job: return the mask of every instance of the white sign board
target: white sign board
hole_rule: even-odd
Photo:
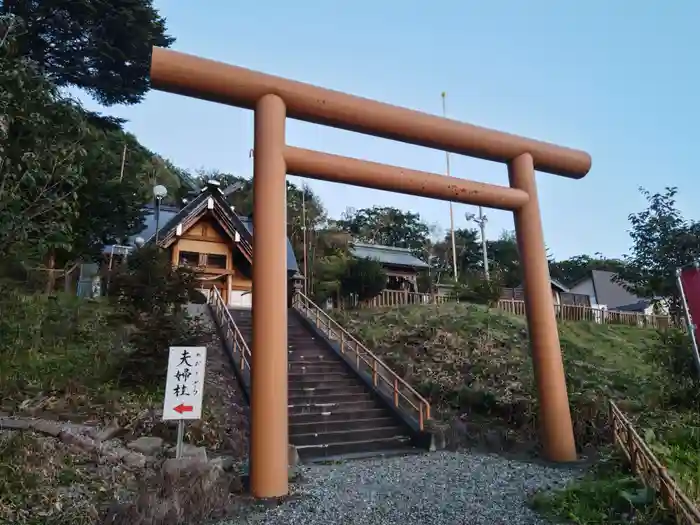
[[[205,375],[206,353],[206,347],[170,347],[163,412],[163,420],[193,420],[201,418],[204,381]]]

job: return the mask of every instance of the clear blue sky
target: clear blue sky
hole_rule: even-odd
[[[540,173],[538,179],[546,240],[557,259],[594,251],[617,257],[629,250],[628,214],[645,207],[637,186],[660,192],[666,184],[680,186],[679,205],[687,216],[698,219],[696,191],[698,175],[692,151],[700,153],[697,124],[700,120],[700,4],[697,0],[613,2],[606,0],[569,1],[553,0],[436,0],[429,2],[389,0],[341,2],[310,0],[261,0],[257,2],[156,0],[156,5],[167,19],[170,33],[177,38],[174,49],[440,115],[442,90],[448,92],[448,114],[451,118],[587,150],[593,156],[593,168],[585,179],[574,181]],[[146,146],[186,169],[214,168],[242,175],[251,174],[252,112],[152,91],[140,106],[109,108],[106,112],[129,119],[127,126]],[[297,122],[289,122],[289,144],[435,172],[445,172],[444,153]],[[419,212],[426,221],[449,227],[448,203],[314,181],[310,185],[320,196],[333,217],[350,207],[388,205]],[[507,185],[505,166],[453,155],[452,175]],[[488,237],[513,227],[510,213],[489,211]],[[467,206],[455,205],[456,227],[465,227]]]

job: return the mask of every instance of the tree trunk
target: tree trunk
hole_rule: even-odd
[[[47,274],[45,293],[47,296],[53,293],[55,285],[55,253],[52,249],[48,256],[47,267]]]

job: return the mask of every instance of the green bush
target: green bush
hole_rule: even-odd
[[[119,269],[112,278],[109,295],[126,323],[132,327],[128,340],[132,348],[126,357],[121,370],[121,381],[131,384],[147,385],[162,382],[167,366],[168,348],[172,346],[197,344],[208,333],[200,319],[189,317],[184,308],[188,302],[202,302],[203,296],[197,289],[196,273],[187,268],[173,267],[167,254],[155,246],[146,246],[135,252],[129,259],[127,264]]]
[[[3,405],[12,412],[17,408],[16,404],[39,394],[60,397],[64,394],[104,388],[109,381],[115,365],[114,344],[117,330],[111,310],[103,303],[85,300],[62,294],[50,297],[25,294],[10,286],[0,284],[0,381],[0,393]]]
[[[491,307],[496,305],[501,296],[502,288],[502,284],[499,279],[492,277],[489,281],[480,276],[467,276],[464,280],[455,284],[452,293],[453,297],[462,302],[467,302],[477,304],[483,304]]]
[[[359,258],[353,258],[348,261],[345,272],[340,279],[340,287],[342,296],[346,298],[356,297],[359,302],[366,301],[372,299],[378,295],[386,288],[387,282],[387,275],[380,262],[371,259]]]

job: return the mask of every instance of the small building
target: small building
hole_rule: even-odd
[[[209,183],[197,196],[183,207],[161,206],[157,229],[155,209],[150,208],[145,218],[144,230],[129,239],[129,251],[142,242],[147,244],[156,242],[156,230],[158,230],[158,245],[167,250],[174,265],[190,267],[196,271],[202,290],[206,292],[214,287],[218,289],[226,303],[231,307],[248,308],[252,307],[253,222],[251,217],[239,216],[226,201],[217,183]],[[291,288],[293,280],[301,278],[297,262],[291,243],[287,240],[286,264]],[[113,247],[105,247],[105,253],[113,253]]]
[[[591,304],[588,296],[584,294],[576,293],[572,290],[560,282],[554,279],[550,279],[550,286],[554,305],[563,305],[582,306],[589,307]],[[512,300],[524,300],[524,290],[522,284],[515,288],[504,288],[502,292],[501,299]]]
[[[615,272],[599,270],[593,270],[585,277],[577,282],[571,287],[571,291],[580,294],[584,294],[589,297],[591,306],[596,308],[624,312],[631,312],[649,315],[655,313],[654,302],[650,299],[640,297],[628,291],[622,284],[615,281]]]
[[[417,277],[419,271],[430,268],[428,264],[412,254],[409,249],[357,242],[351,242],[350,247],[350,253],[353,257],[376,260],[382,265],[388,277],[387,289],[394,290],[403,290],[411,292],[417,292]]]

